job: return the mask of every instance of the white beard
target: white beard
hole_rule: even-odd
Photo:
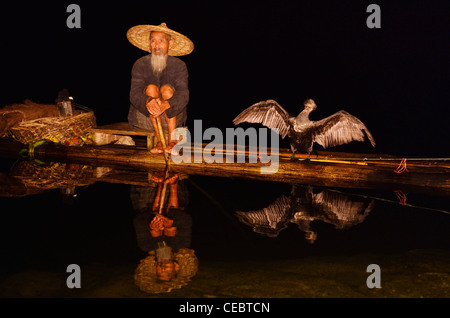
[[[159,55],[151,54],[151,64],[153,72],[158,76],[159,76],[166,67],[167,65],[167,56],[168,55],[164,54]]]

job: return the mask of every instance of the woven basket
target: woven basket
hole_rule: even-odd
[[[61,142],[62,143],[69,139],[85,134],[90,128],[96,128],[96,119],[93,112],[78,112],[78,114],[66,117],[47,117],[21,122],[20,124],[10,128],[10,132],[15,139],[22,143],[26,144],[33,143],[40,140],[46,139],[57,143]]]

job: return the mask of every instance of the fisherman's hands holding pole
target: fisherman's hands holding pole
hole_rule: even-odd
[[[168,101],[162,101],[158,98],[154,98],[150,97],[147,101],[146,106],[150,114],[154,117],[158,117],[162,114],[168,109],[170,108],[170,105]]]
[[[164,133],[162,127],[161,116],[169,107],[170,109],[170,104],[165,100],[162,101],[159,97],[159,89],[151,84],[146,87],[145,94],[150,97],[147,99],[146,106],[150,114],[150,118],[155,129],[157,136],[158,141],[162,146],[162,152],[167,165],[169,162],[168,154],[166,152],[166,142]]]

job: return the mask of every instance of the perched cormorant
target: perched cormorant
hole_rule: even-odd
[[[313,149],[313,143],[315,142],[325,148],[341,145],[354,141],[364,142],[364,133],[366,134],[373,147],[375,147],[375,141],[371,134],[363,123],[359,119],[345,111],[341,110],[330,116],[321,120],[313,121],[309,120],[309,114],[318,107],[312,99],[305,100],[304,105],[304,109],[297,117],[293,117],[282,107],[274,100],[270,99],[256,103],[243,111],[233,120],[234,126],[244,122],[255,123],[259,123],[271,129],[278,128],[279,135],[283,138],[287,135],[290,139],[292,153],[292,160],[296,152],[308,153],[308,158]]]

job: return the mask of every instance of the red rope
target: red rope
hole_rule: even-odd
[[[407,167],[406,160],[408,159],[404,158],[403,158],[400,163],[396,170],[394,170],[394,172],[399,174],[405,172],[403,171],[407,171]]]
[[[399,200],[401,205],[406,205],[406,203],[407,195],[400,190],[395,190],[394,192]]]

